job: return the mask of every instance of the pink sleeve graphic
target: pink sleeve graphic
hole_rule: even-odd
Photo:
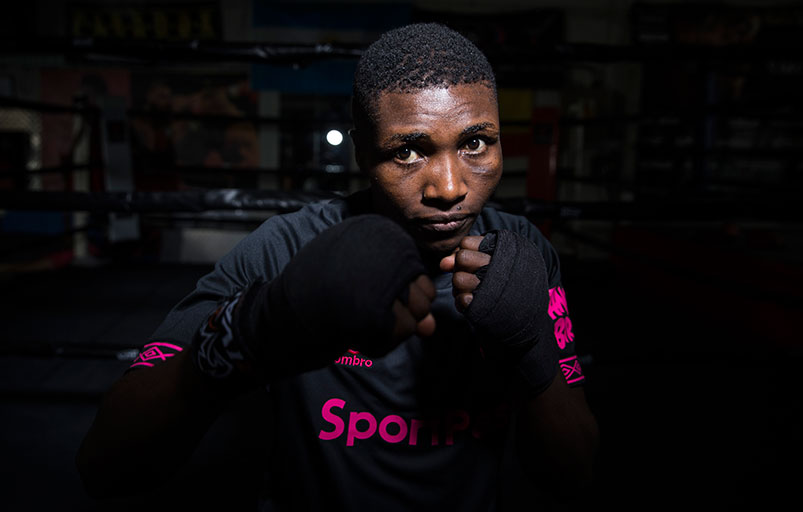
[[[574,341],[574,335],[572,331],[572,324],[568,314],[568,309],[564,290],[559,286],[549,290],[549,302],[548,313],[554,322],[554,332],[558,345],[561,350],[565,348],[567,344]]]
[[[584,378],[581,367],[577,358],[577,356],[573,356],[559,361],[561,370],[566,380],[567,384],[578,382],[583,380]]]
[[[554,320],[560,316],[566,315],[568,311],[564,290],[559,286],[549,290],[549,301],[548,312],[551,318]]]
[[[574,335],[572,331],[572,324],[569,316],[557,318],[554,327],[554,332],[559,348],[564,349],[568,343],[574,342]]]
[[[574,334],[572,328],[572,323],[568,313],[568,308],[565,293],[562,287],[558,286],[549,290],[549,302],[548,313],[550,317],[554,322],[554,335],[560,350],[566,349],[569,344],[574,342]],[[584,379],[581,368],[576,356],[573,356],[560,361],[560,366],[567,383],[572,383],[581,381]]]
[[[130,366],[131,368],[139,366],[153,367],[155,363],[162,362],[182,351],[182,347],[173,344],[161,342],[155,342],[144,345],[142,350]]]

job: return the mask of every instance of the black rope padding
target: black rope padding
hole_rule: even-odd
[[[0,38],[0,50],[8,54],[37,54],[46,53],[63,55],[69,58],[80,58],[105,61],[119,59],[127,63],[136,62],[145,63],[171,61],[190,62],[258,62],[291,65],[331,59],[356,59],[364,52],[365,44],[272,44],[268,43],[208,41],[198,39],[182,41],[159,41],[85,37],[38,37],[34,38]],[[504,60],[508,62],[642,62],[713,61],[764,62],[769,58],[799,58],[803,52],[797,45],[738,45],[712,46],[685,44],[619,45],[588,43],[561,43],[549,45],[531,45],[525,48],[485,49],[490,60]]]
[[[793,223],[803,221],[803,212],[791,202],[779,201],[745,200],[688,200],[654,199],[625,202],[607,201],[544,201],[525,198],[504,198],[489,201],[488,205],[500,210],[525,216],[534,221],[549,220],[586,220],[670,222],[686,221],[691,222],[713,222],[747,220],[754,221],[770,221],[778,223]]]
[[[332,192],[280,191],[225,189],[201,191],[143,192],[75,192],[47,191],[0,191],[0,208],[17,210],[74,211],[130,213],[169,212],[202,212],[212,210],[265,210],[283,212],[295,211],[312,202],[339,197],[343,195]]]
[[[285,191],[242,189],[215,189],[213,190],[149,192],[73,192],[51,191],[20,191],[0,190],[0,209],[39,211],[71,211],[133,213],[202,212],[220,210],[260,210],[284,213],[295,211],[312,202],[343,197],[342,193],[322,191]],[[689,221],[693,222],[750,220],[783,223],[803,222],[803,209],[788,201],[731,200],[687,201],[656,200],[625,202],[566,202],[542,201],[525,198],[500,198],[490,201],[488,205],[507,212],[524,215],[532,220],[573,220],[644,221]]]
[[[35,38],[0,38],[0,50],[6,53],[27,54],[53,53],[63,55],[69,58],[83,58],[89,60],[124,60],[128,63],[146,63],[173,61],[186,62],[256,62],[286,65],[305,64],[316,61],[334,59],[358,59],[364,51],[364,45],[333,44],[264,44],[249,42],[230,42],[197,40],[177,41],[121,40],[110,38],[78,37],[39,37]]]

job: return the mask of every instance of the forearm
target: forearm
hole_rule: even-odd
[[[100,497],[126,494],[136,481],[162,481],[172,475],[189,457],[211,424],[228,401],[227,396],[209,387],[188,358],[190,352],[186,350],[161,365],[130,372],[117,381],[105,395],[96,417],[79,450],[76,461],[87,491],[92,495]]]
[[[534,480],[547,483],[547,488],[555,491],[558,496],[570,497],[588,487],[593,479],[593,465],[599,441],[599,433],[596,420],[588,407],[582,387],[570,388],[559,373],[551,385],[542,393],[522,406],[518,416],[517,431],[517,447],[522,466]]]

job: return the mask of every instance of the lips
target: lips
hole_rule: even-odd
[[[436,233],[448,233],[457,231],[463,228],[472,216],[465,214],[451,215],[445,214],[418,218],[414,221],[417,227],[425,231]]]

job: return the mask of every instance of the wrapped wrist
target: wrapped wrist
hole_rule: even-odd
[[[254,368],[253,359],[245,346],[241,341],[236,328],[235,319],[244,295],[242,291],[233,296],[222,300],[214,311],[200,327],[193,341],[191,351],[191,360],[201,374],[213,381],[219,382],[234,388],[245,388],[258,382]]]
[[[526,398],[531,398],[541,393],[551,384],[558,372],[559,351],[556,344],[547,339],[536,344],[515,363],[514,385]]]
[[[541,253],[529,240],[514,232],[500,229],[486,234],[478,250],[491,256],[490,263],[475,274],[481,279],[473,294],[474,298],[466,311],[466,316],[474,331],[479,338],[486,356],[496,361],[504,371],[512,371],[514,386],[528,396],[536,395],[548,387],[557,373],[558,354],[548,313],[549,300],[547,270]]]

